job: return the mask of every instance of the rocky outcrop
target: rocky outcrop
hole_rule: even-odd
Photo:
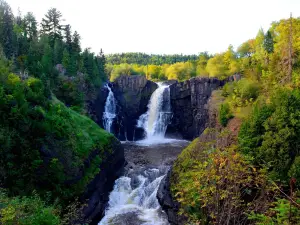
[[[118,114],[117,123],[114,127],[114,132],[117,137],[121,140],[126,140],[140,139],[143,135],[143,131],[136,128],[137,121],[140,115],[141,115],[147,111],[147,106],[152,94],[157,88],[157,84],[151,81],[147,80],[145,76],[134,75],[136,76],[121,76],[115,80],[112,84],[112,89],[114,93],[118,106]]]
[[[89,114],[92,115],[93,120],[99,125],[102,127],[103,127],[103,114],[107,97],[109,93],[108,89],[104,86],[102,86],[98,91],[96,100],[90,104],[89,105]]]
[[[227,82],[241,79],[239,75],[235,75],[230,77],[226,80],[219,80],[215,78],[198,77],[182,82],[176,82],[170,86],[171,100],[172,109],[173,113],[173,117],[171,123],[168,127],[167,134],[172,135],[182,136],[182,138],[191,140],[197,137],[204,131],[205,127],[208,117],[208,111],[207,104],[213,90],[215,90],[223,86]]]
[[[125,165],[124,150],[121,144],[118,140],[114,139],[114,140],[111,144],[111,151],[105,151],[104,159],[100,166],[100,171],[92,181],[88,185],[84,194],[81,199],[84,202],[87,198],[86,206],[83,211],[85,219],[91,221],[90,225],[91,224],[98,224],[98,223],[104,215],[106,205],[109,199],[109,193],[112,191],[115,180],[122,174]]]
[[[172,80],[164,82],[170,85],[171,106],[173,113],[172,120],[167,130],[167,136],[172,137],[178,137],[191,140],[199,136],[204,131],[208,116],[207,102],[213,91],[221,87],[227,82],[241,79],[239,75],[234,75],[225,80],[219,80],[215,78],[198,77],[182,82]],[[117,117],[112,126],[113,133],[119,140],[137,140],[142,138],[144,133],[141,129],[136,127],[137,121],[140,116],[147,111],[147,106],[152,94],[157,89],[157,84],[151,81],[147,80],[145,76],[133,75],[135,76],[121,76],[114,82],[109,84],[113,90],[117,103]],[[103,127],[103,123],[102,119],[105,104],[108,93],[107,89],[104,87],[100,89],[97,98],[93,105],[93,110],[95,111],[96,119],[94,119],[99,125]]]
[[[163,179],[160,184],[159,188],[157,192],[157,198],[162,208],[166,213],[168,217],[168,220],[171,225],[176,225],[185,224],[186,218],[183,216],[179,215],[179,203],[175,200],[172,197],[170,187],[170,183],[171,169],[170,169],[166,176]]]

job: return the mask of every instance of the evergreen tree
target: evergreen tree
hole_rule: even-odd
[[[72,52],[75,53],[79,54],[81,51],[80,42],[81,38],[77,31],[75,31],[72,38]]]
[[[67,69],[69,66],[70,60],[70,56],[68,50],[65,48],[63,52],[63,54],[62,63],[65,69]]]
[[[37,30],[37,23],[36,19],[32,13],[30,12],[26,14],[24,18],[24,29],[25,35],[28,39],[29,41],[36,40],[37,38],[38,31]]]
[[[47,75],[51,75],[51,74],[53,70],[53,53],[51,48],[49,44],[46,44],[44,47],[43,55],[41,61],[42,66],[43,70],[43,72]]]
[[[51,47],[54,47],[55,40],[60,39],[58,40],[62,39],[62,27],[61,23],[62,19],[62,15],[60,11],[59,11],[55,8],[51,8],[42,20],[41,27],[42,25],[42,33],[47,34],[50,36],[50,41]]]
[[[104,54],[102,50],[103,49],[101,49],[99,54],[98,54],[96,58],[97,64],[98,69],[100,77],[102,81],[106,81],[107,79],[105,72],[106,59]]]
[[[53,61],[54,65],[59,64],[63,63],[62,62],[64,49],[64,44],[62,40],[56,40],[54,45],[53,54]]]
[[[13,56],[14,52],[14,45],[13,41],[14,29],[14,17],[11,9],[9,5],[4,1],[0,1],[0,20],[1,18],[0,25],[0,35],[1,33],[0,40],[3,48],[4,54],[5,52],[6,57],[10,59]]]
[[[71,55],[72,49],[72,36],[71,27],[70,25],[66,25],[65,30],[64,28],[65,33],[65,37],[64,35],[66,45],[67,47],[67,49]]]
[[[274,52],[274,41],[271,33],[270,30],[268,30],[264,37],[264,40],[263,45],[266,52],[269,53],[269,54]]]

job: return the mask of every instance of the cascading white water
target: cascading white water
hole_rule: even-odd
[[[114,188],[109,197],[109,205],[105,213],[105,217],[100,221],[98,225],[162,225],[166,225],[168,224],[165,213],[162,210],[156,197],[157,192],[160,183],[164,176],[165,172],[158,169],[147,169],[142,172],[133,174],[119,178],[115,183]]]
[[[146,134],[146,140],[151,141],[151,140],[156,141],[164,138],[168,124],[170,123],[172,116],[170,98],[170,90],[169,85],[161,84],[163,83],[158,83],[158,87],[153,93],[151,97],[150,101],[148,105],[148,110],[145,114],[141,115],[137,123],[137,127],[143,128]]]
[[[114,118],[115,120],[116,114],[116,101],[113,93],[111,89],[108,84],[105,86],[109,91],[109,92],[108,96],[106,100],[105,106],[105,110],[103,114],[103,125],[105,130],[111,133],[112,131],[111,129]]]

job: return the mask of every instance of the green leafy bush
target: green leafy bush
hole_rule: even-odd
[[[285,199],[277,199],[276,201],[272,203],[269,209],[264,214],[254,213],[253,212],[249,215],[249,219],[255,222],[255,224],[260,225],[272,225],[279,224],[283,225],[296,224],[294,225],[299,224],[300,218],[300,209],[289,201]],[[298,201],[298,205],[300,203],[299,199]]]
[[[219,121],[223,127],[225,127],[230,119],[234,117],[233,116],[230,110],[230,107],[228,103],[223,103],[225,104],[221,104],[219,111]]]
[[[288,183],[289,179],[288,173],[297,175],[299,173],[293,168],[293,163],[299,163],[295,159],[299,155],[300,137],[300,90],[279,89],[273,96],[270,101],[270,104],[260,107],[255,108],[250,118],[244,122],[240,130],[239,137],[239,142],[241,151],[252,156],[256,164],[267,166],[273,178]]]
[[[43,82],[36,78],[29,77],[28,79],[22,80],[17,75],[6,72],[5,68],[1,68],[1,65],[6,66],[0,63],[0,70],[6,73],[1,74],[0,93],[0,184],[8,188],[9,194],[15,195],[18,194],[29,194],[35,189],[40,195],[46,195],[50,194],[53,199],[59,198],[62,202],[66,202],[83,192],[86,186],[95,176],[99,172],[99,168],[104,156],[111,151],[111,142],[114,141],[114,137],[106,132],[88,118],[79,114],[67,107],[54,96],[50,97],[45,95]],[[84,163],[87,159],[91,162],[88,164]],[[90,159],[90,155],[96,155]]]
[[[60,211],[55,208],[55,206],[49,206],[44,203],[36,194],[31,197],[9,197],[2,191],[0,191],[0,220],[1,224],[9,225],[13,225],[17,224],[22,225],[57,225],[61,224],[59,215]]]

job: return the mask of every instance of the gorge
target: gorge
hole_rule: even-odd
[[[114,188],[110,194],[104,217],[98,225],[111,224],[125,224],[165,225],[172,221],[171,214],[163,211],[158,201],[157,196],[161,181],[169,179],[164,179],[177,156],[188,145],[190,140],[199,135],[205,128],[208,114],[207,103],[213,90],[223,86],[225,82],[239,79],[238,75],[231,77],[226,81],[206,78],[196,78],[183,82],[171,81],[155,83],[142,76],[122,76],[114,82],[105,85],[100,91],[99,97],[106,96],[106,99],[99,99],[95,101],[104,105],[99,105],[97,113],[98,124],[103,126],[107,131],[111,132],[123,142],[125,159],[127,163],[123,175],[115,181]],[[158,195],[168,195],[161,190]],[[160,196],[160,199],[166,197]]]

